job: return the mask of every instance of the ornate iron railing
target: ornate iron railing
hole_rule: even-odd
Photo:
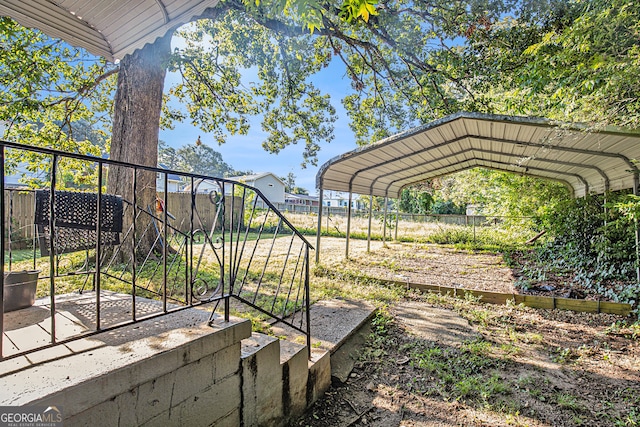
[[[171,312],[211,304],[210,322],[222,315],[227,322],[231,313],[253,312],[252,316],[283,323],[305,335],[309,349],[309,252],[313,247],[258,189],[236,181],[137,165],[0,141],[0,165],[2,169],[0,214],[4,219],[1,235],[0,260],[3,272],[0,295],[5,302],[0,310],[0,321],[4,344],[0,349],[2,359],[14,357]],[[7,298],[17,298],[11,273],[22,270],[39,272],[33,291],[37,293],[34,306],[28,300],[16,311],[5,311]],[[128,176],[130,186],[118,188],[124,195],[108,194],[106,182],[110,168],[119,168],[120,176]],[[45,342],[36,340],[31,344],[15,338],[22,327],[33,328],[29,316],[48,338]],[[17,177],[30,185],[25,189],[15,188],[7,177]],[[187,186],[180,192],[166,191],[174,181]],[[30,299],[27,289],[21,299]]]

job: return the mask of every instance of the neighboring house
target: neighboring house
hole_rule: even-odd
[[[272,173],[268,172],[259,174],[231,177],[225,179],[238,182],[248,185],[257,189],[262,193],[267,200],[274,204],[281,204],[285,203],[285,184],[276,176]],[[219,192],[220,188],[217,180],[199,180],[194,183],[196,189],[196,193],[204,193]],[[228,196],[231,192],[232,185],[226,182],[224,193]],[[192,192],[191,185],[188,185],[181,190],[184,192]],[[265,207],[261,203],[257,207]]]
[[[180,175],[168,173],[167,180],[167,188],[169,193],[173,193],[181,191],[184,184],[182,180]],[[156,179],[156,188],[157,192],[164,192],[164,173],[158,172]],[[163,169],[167,169],[162,165],[158,166]]]
[[[319,198],[316,196],[312,196],[300,194],[295,194],[285,193],[285,203],[295,205],[310,206],[314,207],[319,205]]]
[[[344,197],[340,192],[335,194],[330,194],[329,198],[323,200],[323,206],[332,207],[338,207],[347,208],[349,204],[349,200],[348,197]],[[352,209],[360,210],[362,209],[366,209],[366,206],[362,202],[357,194],[353,194],[351,205]]]
[[[259,174],[231,177],[227,179],[244,183],[257,189],[272,203],[285,203],[285,185],[277,176],[269,172]]]

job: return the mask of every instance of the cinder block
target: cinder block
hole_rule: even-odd
[[[118,407],[118,416],[119,426],[127,426],[138,425],[139,423],[137,416],[136,408],[138,403],[137,396],[138,398],[138,390],[134,389],[119,395],[115,400]]]
[[[307,406],[311,406],[315,402],[328,390],[331,384],[331,373],[330,354],[328,351],[317,349],[311,351],[311,358],[308,362],[308,371],[309,371],[307,387]]]
[[[175,373],[170,373],[140,385],[135,391],[135,398],[136,402],[135,411],[137,422],[139,424],[144,423],[152,419],[161,413],[170,409],[172,404],[172,396],[171,392],[175,381]]]
[[[199,340],[192,343],[189,353],[183,354],[183,361],[185,364],[199,359],[209,354],[214,354],[227,347],[251,336],[251,321],[244,321],[234,320],[233,327],[226,323],[222,322],[214,323],[210,328],[213,332],[215,336],[215,340]]]
[[[239,340],[237,343],[230,345],[230,346],[219,351],[214,354],[214,359],[211,367],[213,375],[213,382],[216,383],[227,378],[228,377],[237,374],[240,368],[241,343]]]
[[[171,409],[162,412],[151,419],[143,423],[138,424],[139,427],[163,427],[180,426],[178,417],[170,423]]]
[[[214,427],[237,427],[241,425],[240,417],[240,413],[241,413],[240,409],[236,409],[229,414],[223,418],[216,421],[209,426]],[[250,426],[245,424],[245,427],[252,427]]]
[[[235,411],[239,410],[241,398],[240,381],[240,376],[232,376],[214,385],[181,403],[179,406],[172,408],[171,416],[169,420],[169,425],[177,425],[193,427],[214,425],[227,417]]]
[[[306,408],[306,392],[308,376],[307,347],[302,345],[287,341],[281,341],[281,352],[280,359],[282,368],[283,404],[283,413],[286,420],[292,420],[302,415]]]
[[[113,399],[92,407],[76,415],[64,419],[64,425],[69,426],[109,426],[118,427],[118,407],[114,399]]]
[[[211,367],[214,363],[214,355],[209,355],[180,368],[175,372],[173,388],[171,391],[171,404],[174,406],[205,389],[214,383],[213,373]]]
[[[251,335],[251,322],[244,320],[236,320],[211,327],[203,325],[166,331],[154,336],[139,337],[141,329],[148,334],[153,333],[154,323],[147,328],[141,327],[145,322],[118,329],[119,344],[99,347],[64,358],[50,361],[16,372],[0,374],[4,384],[0,399],[0,405],[20,405],[52,403],[63,406],[67,416],[71,417],[105,401],[178,369],[191,361],[204,357],[205,351],[218,351],[230,345],[234,349],[222,351],[221,361],[235,357],[235,362],[225,363],[223,368],[218,370],[222,378],[239,369],[240,340]],[[109,342],[113,337],[109,334],[92,336],[91,340]],[[174,315],[166,315],[165,322],[170,322]],[[131,342],[122,341],[131,334]]]
[[[250,338],[242,341],[242,347],[243,407],[242,412],[244,426],[275,426],[283,424],[282,396],[282,380],[280,362],[280,344],[277,338],[255,333]]]
[[[139,425],[139,421],[136,418],[136,393],[135,392],[124,393],[113,399],[103,402],[69,418],[64,419],[64,426],[96,426],[94,427],[108,426],[121,427]]]

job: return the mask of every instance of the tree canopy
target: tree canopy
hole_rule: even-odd
[[[218,177],[224,177],[234,173],[233,167],[226,163],[223,159],[221,154],[209,146],[202,143],[199,138],[195,143],[185,145],[177,149],[167,146],[162,140],[159,144],[159,153],[158,162],[167,169],[176,170],[197,174]]]
[[[638,90],[640,5],[624,0],[557,0],[491,1],[485,0],[414,2],[409,0],[322,2],[314,0],[280,1],[223,0],[197,21],[176,31],[185,43],[165,56],[160,66],[181,76],[183,80],[163,91],[165,100],[160,125],[169,128],[178,120],[191,121],[221,144],[231,135],[249,133],[252,116],[262,116],[263,147],[274,154],[291,144],[304,144],[302,164],[314,163],[321,145],[333,139],[336,101],[317,87],[313,77],[333,62],[342,63],[353,89],[342,97],[356,141],[362,145],[459,110],[524,114],[636,127],[638,123]],[[114,99],[116,74],[136,57],[116,66],[33,30],[26,29],[7,18],[0,19],[0,58],[2,94],[0,119],[10,124],[7,136],[31,143],[74,151],[98,153],[99,149],[76,128],[79,122],[109,136],[112,111],[126,111]],[[179,100],[181,108],[166,102],[170,99]]]

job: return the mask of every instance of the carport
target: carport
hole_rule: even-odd
[[[164,35],[169,31],[203,14],[206,9],[216,5],[219,0],[131,0],[124,2],[93,0],[80,1],[74,0],[0,0],[0,15],[9,16],[25,27],[36,28],[52,37],[59,38],[72,45],[83,48],[95,55],[102,56],[113,63],[136,50]]]
[[[434,178],[477,167],[487,168],[558,181],[566,185],[575,197],[627,189],[638,195],[639,170],[635,160],[640,158],[640,132],[617,128],[591,129],[587,125],[555,122],[547,119],[460,112],[338,156],[322,165],[316,177],[316,186],[319,190],[319,205],[323,206],[323,190],[329,190],[349,193],[345,257],[349,256],[351,204],[353,194],[385,197],[384,219],[386,223],[388,198],[399,198],[403,188]],[[319,209],[316,251],[316,263],[320,260],[322,209]],[[369,212],[368,243],[371,237],[372,197],[370,197]],[[636,228],[636,251],[638,247],[638,232]]]

